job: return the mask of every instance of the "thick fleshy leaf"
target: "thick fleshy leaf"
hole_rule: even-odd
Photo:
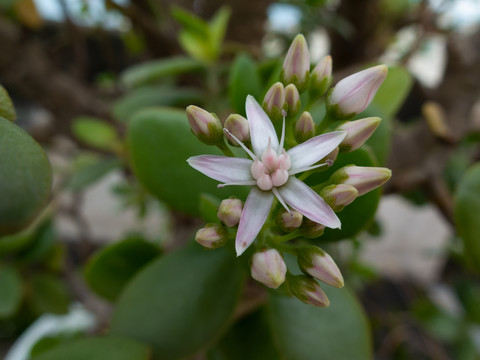
[[[0,157],[1,161],[0,172],[0,236],[11,234],[17,232],[29,224],[48,202],[50,196],[52,177],[50,165],[45,153],[38,143],[23,130],[10,121],[0,117]]]
[[[60,344],[39,354],[31,360],[64,360],[66,359],[73,360],[146,360],[151,359],[151,351],[146,345],[128,338],[120,337],[100,337],[94,338],[78,339]]]
[[[338,146],[346,136],[346,132],[342,131],[337,131],[317,136],[287,151],[287,153],[290,157],[292,165],[290,171],[310,166],[314,164],[326,156]]]
[[[154,348],[156,360],[187,358],[209,344],[222,333],[232,317],[244,282],[244,276],[239,262],[235,260],[231,246],[226,246],[209,252],[194,243],[181,250],[171,253],[151,263],[132,279],[118,300],[112,319],[111,332],[116,335],[124,335],[149,344]]]
[[[245,116],[245,99],[249,94],[257,98],[260,97],[262,89],[261,81],[259,77],[255,62],[251,57],[245,54],[239,54],[236,58],[230,69],[229,82],[229,91],[228,91],[231,107],[238,113]]]
[[[331,228],[340,228],[341,224],[335,213],[322,198],[303,182],[292,176],[284,186],[278,188],[279,193],[287,204],[311,220]]]
[[[241,255],[255,239],[264,224],[269,213],[273,202],[274,196],[272,192],[265,192],[259,189],[255,185],[251,190],[246,200],[239,225],[236,240],[236,248],[237,256]]]
[[[15,109],[13,105],[13,103],[9,95],[3,86],[0,85],[0,116],[12,122],[16,120],[16,114]]]
[[[2,266],[0,269],[0,320],[14,315],[18,308],[20,304],[22,297],[22,285],[20,276],[14,267],[7,266]]]
[[[247,119],[249,120],[251,141],[254,152],[257,157],[260,157],[267,148],[270,138],[270,143],[273,149],[277,150],[279,145],[278,138],[273,125],[268,116],[252,95],[248,95],[246,102],[246,109]]]
[[[250,169],[252,164],[252,160],[231,157],[210,155],[193,156],[187,160],[190,166],[211,178],[218,181],[230,183],[231,182],[238,182],[253,181]]]
[[[480,226],[479,218],[480,208],[480,164],[479,162],[466,171],[458,185],[455,197],[455,221],[458,232],[463,241],[465,250],[465,255],[470,265],[478,271],[480,270],[480,244],[479,240]]]
[[[44,272],[45,273],[37,273],[31,276],[30,283],[31,288],[29,294],[29,301],[32,308],[38,315],[47,312],[58,314],[65,314],[68,310],[68,306],[70,301],[68,291],[64,283],[60,278],[60,276]]]

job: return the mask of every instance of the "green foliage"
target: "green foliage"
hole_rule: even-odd
[[[235,112],[244,116],[245,116],[245,103],[247,95],[251,95],[258,99],[261,95],[262,91],[262,86],[256,65],[252,58],[245,54],[239,54],[236,58],[230,69],[229,82],[229,90],[228,92],[231,106]]]
[[[119,146],[119,139],[116,131],[114,127],[103,120],[92,117],[82,116],[74,119],[72,127],[72,132],[79,140],[88,145],[101,150],[116,150]]]
[[[115,301],[125,286],[137,271],[160,254],[158,247],[141,239],[135,238],[130,238],[105,247],[98,251],[94,256],[90,258],[85,270],[85,275],[87,282],[91,289],[101,296],[111,301]]]
[[[10,317],[15,314],[20,305],[22,298],[22,285],[20,276],[15,268],[8,266],[0,266],[0,320],[6,318]]]
[[[33,309],[38,314],[49,313],[62,314],[67,312],[70,300],[68,292],[65,285],[61,279],[54,275],[49,273],[44,272],[42,273],[36,273],[30,276],[30,285],[29,302]]]
[[[172,8],[172,15],[183,27],[178,39],[180,44],[187,53],[193,58],[207,64],[215,62],[221,54],[223,40],[227,29],[228,21],[230,17],[230,11],[225,6],[219,9],[209,23],[194,14],[176,6]]]
[[[88,338],[75,340],[60,344],[33,357],[32,360],[97,360],[147,360],[151,359],[151,351],[148,347],[141,343],[128,338],[116,337],[100,337],[96,338]]]
[[[16,115],[15,109],[12,101],[4,87],[0,85],[0,117],[2,117],[10,121],[15,121],[17,116]]]
[[[479,240],[480,228],[480,223],[478,217],[480,213],[480,162],[470,168],[464,175],[457,187],[454,209],[455,215],[455,221],[457,230],[463,241],[465,252],[465,256],[471,266],[480,272],[480,244]]]
[[[182,56],[172,57],[164,59],[147,62],[136,65],[129,68],[122,74],[120,79],[123,84],[128,87],[137,87],[154,83],[164,78],[186,73],[197,71],[203,68],[203,65],[199,62],[193,59]]]
[[[219,206],[221,201],[217,198],[211,195],[207,194],[200,194],[199,205],[200,214],[203,220],[208,223],[211,222],[215,223],[219,221],[217,214]]]
[[[184,111],[168,108],[151,108],[137,113],[129,124],[127,137],[130,156],[134,171],[140,181],[151,193],[174,209],[195,215],[199,215],[199,197],[201,193],[213,194],[222,198],[230,196],[232,193],[239,198],[244,198],[248,189],[243,187],[238,187],[227,189],[217,189],[218,182],[200,174],[188,165],[186,161],[189,157],[201,154],[221,154],[218,149],[206,145],[197,140],[191,132]]]
[[[370,332],[366,317],[358,301],[348,289],[337,289],[325,286],[325,291],[332,302],[329,308],[320,308],[302,303],[297,298],[271,295],[269,300],[268,309],[269,320],[275,343],[284,360],[316,360],[321,359],[352,360],[372,359]]]
[[[111,171],[120,167],[122,163],[120,159],[109,157],[89,157],[89,159],[85,159],[85,161],[80,161],[80,164],[76,164],[74,171],[67,185],[70,190],[77,191],[84,189],[100,179]]]
[[[221,334],[232,317],[243,283],[243,274],[231,248],[227,246],[213,251],[205,250],[195,243],[181,250],[167,255],[155,261],[142,270],[129,284],[119,299],[112,319],[111,330],[112,334],[125,335],[149,344],[154,348],[156,359],[181,359],[193,354],[208,345]]]
[[[2,162],[0,169],[0,211],[0,236],[11,234],[17,232],[29,224],[44,207],[49,199],[51,189],[52,175],[50,165],[43,150],[25,131],[6,119],[0,117],[0,158]]]

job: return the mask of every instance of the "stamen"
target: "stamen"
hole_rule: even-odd
[[[246,152],[252,159],[253,160],[255,160],[256,157],[243,143],[228,130],[229,129],[224,128],[223,131],[229,135],[237,141],[237,142]]]
[[[279,156],[282,152],[284,146],[285,130],[285,123],[286,111],[284,110],[282,110],[283,120],[281,137],[279,147],[277,151],[277,152]]]
[[[251,186],[256,185],[256,181],[252,180],[252,181],[237,182],[225,183],[221,183],[217,185],[217,188],[222,188],[226,186],[235,185],[246,185]]]
[[[273,186],[272,191],[284,208],[290,213],[290,210],[286,204],[275,186],[274,188]]]
[[[294,170],[288,171],[289,175],[294,175],[303,172],[315,169],[321,167],[326,166],[330,166],[327,161],[327,163],[326,163],[321,164],[312,166],[300,168]]]

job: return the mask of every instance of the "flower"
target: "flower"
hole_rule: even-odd
[[[332,132],[314,137],[305,142],[285,151],[284,147],[285,129],[285,117],[283,121],[283,125],[281,137],[279,141],[273,125],[266,113],[253,97],[249,95],[246,101],[246,113],[250,128],[251,141],[253,152],[237,139],[236,140],[252,159],[210,155],[193,156],[187,160],[192,167],[213,179],[223,182],[219,187],[230,185],[248,185],[252,187],[246,200],[240,220],[236,237],[236,248],[237,256],[241,255],[252,243],[260,231],[268,216],[275,197],[289,211],[288,205],[311,220],[331,228],[340,228],[341,224],[335,213],[322,198],[303,182],[297,179],[294,175],[327,164],[315,164],[331,152],[341,143],[345,136],[345,132],[341,131]]]
[[[264,249],[254,254],[251,261],[251,276],[256,280],[271,288],[275,289],[279,287],[285,280],[287,268],[282,256],[276,249],[270,248],[272,249]]]

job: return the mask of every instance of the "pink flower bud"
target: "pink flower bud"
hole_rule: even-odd
[[[323,224],[317,223],[305,217],[301,228],[302,232],[302,236],[306,238],[311,239],[319,237],[323,235],[325,227]]]
[[[298,259],[299,266],[304,272],[321,281],[331,286],[339,288],[344,287],[344,279],[338,267],[330,255],[321,249],[315,246],[309,246],[300,252]]]
[[[349,152],[353,151],[361,147],[365,142],[373,133],[376,129],[380,123],[381,119],[377,117],[371,117],[358,120],[345,122],[345,123],[339,126],[336,130],[343,130],[347,132],[346,136],[340,145],[340,150],[344,151]]]
[[[276,249],[264,249],[254,254],[251,261],[251,276],[256,280],[271,288],[277,289],[285,280],[287,268],[282,256]]]
[[[350,185],[342,184],[335,185],[330,185],[323,189],[320,193],[320,195],[335,212],[341,211],[347,205],[354,201],[358,197],[358,192],[356,188]]]
[[[304,91],[308,85],[310,66],[310,57],[307,43],[303,35],[299,34],[294,39],[289,49],[285,58],[280,76],[281,81],[286,85],[291,83],[296,86],[300,93]]]
[[[298,228],[302,225],[303,218],[302,214],[294,210],[290,210],[290,212],[283,210],[283,211],[279,213],[276,219],[276,222],[279,227],[283,230],[287,232],[290,232]]]
[[[266,94],[262,106],[263,108],[273,122],[278,121],[282,119],[282,110],[285,110],[286,106],[285,95],[285,90],[283,84],[278,82],[273,84]]]
[[[224,199],[220,204],[217,215],[222,222],[229,227],[232,227],[238,224],[243,210],[243,204],[241,200],[234,198],[230,198],[228,199]]]
[[[318,283],[313,279],[306,276],[301,275],[289,278],[289,286],[292,293],[295,296],[300,300],[305,303],[320,307],[327,307],[331,304],[327,296]]]
[[[339,184],[344,184],[354,186],[358,191],[358,197],[382,185],[389,180],[392,174],[390,169],[381,167],[363,167],[351,165],[341,168],[334,173],[331,178],[331,182]]]
[[[295,125],[294,135],[298,143],[302,143],[311,138],[315,136],[315,124],[311,115],[308,111],[304,111],[297,121]]]
[[[226,242],[228,238],[228,234],[226,229],[221,225],[213,223],[208,223],[205,227],[198,230],[196,234],[195,239],[199,244],[205,247],[210,249],[214,249],[223,246]]]
[[[295,85],[294,84],[290,84],[285,87],[285,99],[288,106],[288,112],[289,116],[293,116],[297,114],[301,107],[300,96],[298,91]]]
[[[387,65],[379,65],[359,72],[349,76],[337,83],[327,98],[327,102],[329,109],[333,111],[340,118],[349,118],[365,110],[373,99],[380,86],[386,77],[388,72]]]
[[[332,59],[330,55],[322,57],[311,73],[310,76],[310,91],[314,98],[316,98],[324,95],[330,86],[332,82]]]
[[[249,126],[248,120],[242,116],[237,114],[231,114],[225,122],[224,127],[239,140],[244,143],[250,141],[250,137]],[[234,146],[241,146],[226,132],[226,136],[230,144]]]
[[[206,144],[210,145],[214,145],[219,144],[223,141],[223,131],[222,126],[218,118],[214,114],[210,113],[203,109],[193,105],[187,106],[186,112],[187,118],[191,127],[192,131],[198,139]]]

